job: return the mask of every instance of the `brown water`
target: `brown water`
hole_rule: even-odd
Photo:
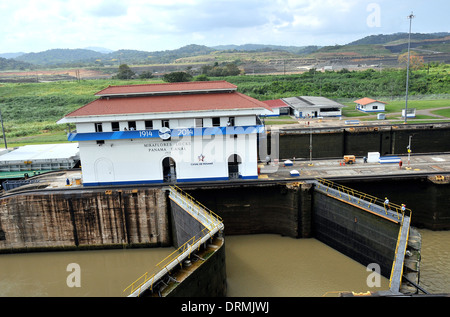
[[[226,236],[226,259],[228,290],[228,296],[261,296],[272,297],[335,296],[333,292],[348,291],[362,292],[388,289],[389,279],[381,278],[381,288],[369,288],[366,283],[368,273],[365,267],[315,239],[294,239],[277,235]],[[173,247],[156,249],[132,249],[89,251],[74,251],[45,253],[7,254],[0,255],[0,296],[87,296],[123,296],[123,289],[173,251]],[[450,231],[438,232],[427,230],[420,230],[422,237],[421,286],[433,293],[450,293],[450,273],[448,269],[450,261]],[[81,287],[67,287],[66,279],[72,272],[66,270],[69,263],[78,263],[81,270],[80,279]]]
[[[450,231],[435,231],[423,229],[418,230],[422,236],[422,241],[420,275],[420,285],[426,290],[431,293],[446,293],[450,294]]]
[[[172,248],[156,248],[152,249],[124,249],[112,250],[76,251],[12,254],[0,254],[0,296],[49,297],[110,297],[123,296],[123,290],[144,273],[150,270],[165,257],[175,250]],[[80,287],[68,287],[66,280],[74,272],[72,268],[67,272],[67,266],[71,263],[78,263],[80,270]]]
[[[228,296],[257,296],[277,297],[332,296],[338,294],[335,292],[351,291],[360,292],[384,290],[389,289],[389,280],[381,276],[381,288],[369,288],[366,281],[369,274],[364,266],[315,239],[295,239],[274,235],[226,236],[226,244]]]

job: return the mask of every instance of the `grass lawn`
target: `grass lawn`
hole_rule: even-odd
[[[19,137],[7,139],[7,144],[8,148],[12,148],[26,145],[39,144],[47,144],[68,143],[66,131],[61,131],[59,132],[45,133],[39,134],[23,137]],[[5,141],[1,140],[0,148],[4,148],[4,142]]]
[[[450,107],[450,99],[441,99],[439,100],[408,100],[408,108],[414,108],[417,110],[431,109],[435,108]],[[390,113],[401,112],[405,107],[405,101],[392,101],[387,103],[386,108],[386,113]]]
[[[432,111],[432,113],[438,115],[450,118],[450,109],[442,109],[438,110]]]

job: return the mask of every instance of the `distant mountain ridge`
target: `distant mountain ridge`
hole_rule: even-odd
[[[378,44],[388,44],[388,43],[400,40],[407,40],[410,34],[401,32],[399,33],[390,34],[384,35],[386,34],[371,35],[347,44],[348,45],[357,45]],[[411,41],[424,40],[443,38],[449,36],[450,36],[450,33],[446,32],[439,32],[437,33],[411,33]]]
[[[115,51],[98,47],[90,47],[82,49],[52,49],[35,53],[0,53],[0,58],[7,58],[0,65],[0,70],[8,70],[17,65],[17,69],[34,68],[39,66],[46,67],[54,67],[58,66],[71,67],[95,66],[125,64],[141,65],[150,64],[162,64],[173,63],[178,59],[187,57],[206,56],[218,51],[260,52],[275,51],[281,51],[296,55],[307,56],[312,53],[331,52],[336,49],[348,48],[365,45],[382,45],[393,53],[398,53],[403,49],[409,33],[386,34],[371,35],[345,45],[318,47],[320,46],[287,46],[262,44],[222,45],[210,47],[202,45],[192,44],[174,50],[156,51],[151,52],[145,51],[124,49]],[[444,44],[448,46],[450,33],[445,32],[427,34],[419,33],[411,33],[411,40],[416,42],[415,46],[419,46],[421,42]],[[443,41],[438,42],[439,38]]]
[[[301,55],[310,53],[320,48],[320,46],[308,45],[310,46],[285,46],[277,45],[255,44],[251,44],[235,45],[232,44],[228,45],[224,45],[214,46],[211,48],[218,50],[225,50],[248,51],[258,51],[273,50],[286,51],[292,53]]]
[[[134,50],[129,50],[125,49],[104,53],[90,49],[52,49],[36,53],[28,53],[15,57],[15,60],[30,63],[36,65],[52,66],[64,64],[77,63],[106,63],[116,62],[133,64],[134,63],[167,63],[172,62],[177,58],[208,54],[215,50],[214,49],[200,45],[191,44],[174,50],[159,51],[153,52]]]

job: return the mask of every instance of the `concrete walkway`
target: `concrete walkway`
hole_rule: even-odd
[[[363,163],[363,158],[357,158],[355,164],[350,164],[342,165],[342,160],[338,159],[318,160],[299,160],[293,161],[293,166],[285,166],[282,161],[278,164],[271,163],[270,165],[260,165],[260,179],[271,179],[290,178],[294,179],[311,178],[323,178],[356,177],[385,176],[385,177],[403,175],[407,176],[410,175],[450,173],[450,154],[432,154],[428,155],[411,155],[409,165],[407,156],[399,155],[402,160],[403,164],[401,169],[397,163],[387,163],[383,164],[377,163]],[[291,176],[290,171],[297,170],[301,176]]]

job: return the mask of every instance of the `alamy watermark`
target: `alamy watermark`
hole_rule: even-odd
[[[72,272],[67,276],[66,281],[67,286],[71,288],[76,287],[81,287],[81,268],[79,264],[75,263],[69,263],[66,268],[66,272]]]
[[[366,282],[367,286],[371,288],[377,287],[381,287],[381,272],[380,265],[376,263],[371,263],[366,267],[366,271],[371,272],[367,277]]]
[[[372,28],[375,27],[381,27],[381,8],[379,4],[377,3],[371,3],[367,5],[366,10],[368,12],[370,12],[366,20],[367,26]]]

